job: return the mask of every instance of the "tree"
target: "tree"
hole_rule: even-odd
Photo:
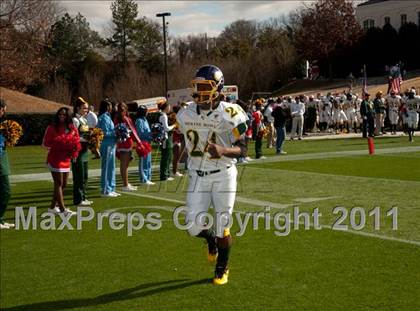
[[[182,38],[175,38],[174,43],[173,41],[173,46],[178,59],[179,64],[183,64],[187,61],[187,57],[189,52],[189,47],[187,41]]]
[[[1,2],[0,19],[0,53],[1,57],[0,76],[0,85],[20,90],[25,90],[28,86],[37,82],[47,80],[49,71],[52,69],[52,65],[49,61],[46,51],[50,43],[50,35],[49,37],[50,26],[56,19],[60,12],[60,8],[56,2],[44,0],[35,1],[29,0],[4,0]]]
[[[136,27],[136,20],[138,13],[138,5],[132,0],[115,0],[111,5],[113,28],[113,33],[112,37],[108,38],[108,44],[112,47],[117,49],[117,59],[121,60],[125,66],[127,62],[127,54],[128,48],[132,46],[132,36],[135,31]]]
[[[298,17],[295,32],[295,43],[298,50],[304,57],[310,60],[315,60],[326,59],[329,65],[329,77],[332,78],[332,64],[331,60],[338,47],[345,48],[350,48],[358,39],[361,34],[361,28],[356,20],[352,3],[345,0],[320,0],[313,3],[301,11]]]
[[[400,48],[400,54],[401,60],[405,65],[405,69],[412,69],[420,67],[420,62],[419,58],[420,52],[420,31],[416,24],[412,23],[408,23],[400,27],[399,32],[399,40],[398,44]]]
[[[162,52],[162,36],[161,27],[158,22],[154,22],[146,18],[136,19],[133,33],[131,37],[133,47],[139,63],[141,67],[145,69],[148,73],[159,71],[162,69],[161,53]]]
[[[278,18],[271,18],[266,21],[257,24],[257,48],[273,48],[280,44],[280,41],[285,39],[283,38],[287,35],[287,31],[285,29],[282,19]]]
[[[399,51],[400,47],[398,45],[398,33],[394,27],[389,23],[388,23],[383,26],[382,31],[383,29],[383,40],[384,38],[383,46],[385,47],[383,53],[384,51],[384,57],[386,64],[391,65],[396,63],[400,60],[399,57]]]
[[[225,27],[225,28],[219,36],[217,40],[217,46],[220,47],[221,54],[223,57],[234,56],[242,58],[249,56],[252,49],[255,48],[257,41],[257,27],[255,21],[242,20],[238,20]]]
[[[86,18],[79,13],[74,18],[67,13],[63,17],[56,22],[51,28],[51,44],[50,53],[55,62],[60,68],[60,69],[68,79],[72,80],[77,77],[78,67],[95,48],[95,47],[99,46],[100,38],[97,32],[91,30]]]

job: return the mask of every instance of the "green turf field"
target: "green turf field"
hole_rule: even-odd
[[[289,154],[299,154],[337,151],[360,150],[367,150],[367,144],[365,139],[359,138],[345,139],[323,140],[316,141],[312,140],[292,141],[287,141],[285,147]],[[13,148],[9,152],[9,157],[13,174],[21,174],[47,172],[46,164],[47,150],[39,146],[22,146]],[[407,146],[408,137],[382,137],[375,140],[376,149],[402,147]],[[159,164],[160,154],[158,148],[154,146],[153,154],[154,162]],[[89,168],[94,169],[100,168],[100,160],[90,160],[89,164]],[[249,153],[252,158],[255,155],[254,144],[251,142],[249,146]],[[269,156],[275,154],[275,149],[264,149],[264,155]],[[408,146],[420,146],[420,142],[418,138],[417,140]],[[136,160],[130,163],[132,167],[137,165],[137,155]]]
[[[413,152],[392,152],[370,156],[363,154],[332,156],[331,151],[367,150],[366,141],[359,139],[286,142],[287,156],[273,156],[274,150],[263,149],[268,161],[257,161],[238,166],[239,176],[236,211],[245,212],[267,211],[266,206],[270,206],[269,213],[292,213],[298,207],[300,212],[311,212],[316,208],[322,213],[320,230],[304,230],[303,224],[285,236],[277,236],[274,232],[284,232],[274,226],[273,219],[269,218],[271,230],[263,229],[263,218],[258,221],[258,231],[249,227],[242,236],[237,236],[241,230],[236,222],[232,230],[234,244],[231,255],[229,284],[218,288],[210,283],[214,268],[206,262],[205,243],[174,227],[171,211],[184,202],[187,177],[179,178],[170,183],[163,183],[112,199],[100,198],[97,178],[91,178],[88,191],[96,212],[160,212],[163,227],[155,232],[143,227],[128,237],[126,225],[120,230],[111,230],[105,217],[103,230],[97,230],[97,221],[84,223],[82,230],[1,230],[1,310],[245,310],[419,310],[420,244],[420,143],[408,144],[406,137],[376,139],[376,149],[415,147]],[[14,208],[36,206],[39,214],[48,208],[53,183],[46,181],[13,183],[11,204],[6,214],[6,221],[14,222]],[[40,147],[18,147],[9,151],[13,174],[46,172],[41,163],[45,160]],[[339,231],[330,229],[340,216],[332,211],[337,205],[349,209],[359,207],[366,215],[366,226],[360,230]],[[374,217],[367,214],[378,206],[380,229],[374,229]],[[393,229],[392,218],[385,213],[397,206],[397,228]],[[71,206],[71,184],[65,194],[67,205]],[[131,182],[137,185],[137,175],[131,174]],[[361,221],[360,212],[353,217],[357,224]],[[342,223],[351,226],[348,214]]]

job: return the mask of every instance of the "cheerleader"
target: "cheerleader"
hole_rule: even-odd
[[[14,224],[8,223],[3,220],[3,217],[6,211],[10,198],[10,190],[9,173],[10,175],[9,163],[6,148],[6,138],[0,130],[0,184],[1,188],[0,197],[0,229],[9,229],[14,227]],[[0,122],[3,121],[7,106],[5,101],[2,99],[0,99]]]
[[[117,197],[121,194],[115,192],[116,183],[115,178],[115,158],[116,136],[115,132],[114,125],[111,118],[112,107],[112,103],[107,100],[102,100],[100,104],[99,114],[97,127],[101,129],[104,135],[102,143],[100,147],[101,161],[101,195],[104,197]]]
[[[145,142],[151,144],[152,140],[151,130],[148,122],[146,118],[148,110],[145,105],[140,105],[137,110],[137,119],[135,123],[136,129],[140,139]],[[151,181],[152,175],[152,161],[151,157],[152,153],[150,151],[148,154],[141,157],[139,157],[139,172],[140,182],[146,185],[155,185],[155,183]]]
[[[64,203],[63,192],[67,184],[68,175],[70,170],[71,160],[77,158],[81,147],[80,144],[78,131],[74,126],[68,108],[60,108],[55,115],[55,118],[53,124],[49,125],[45,132],[42,145],[48,149],[47,164],[48,167],[51,172],[54,183],[54,192],[50,207],[48,211],[54,214],[62,213],[65,215],[72,215],[76,213],[65,207]]]
[[[77,206],[90,206],[93,202],[86,199],[86,192],[88,176],[88,145],[87,141],[90,132],[87,117],[89,110],[88,104],[82,97],[78,97],[75,104],[73,120],[73,124],[79,133],[81,149],[76,160],[72,162],[73,186],[73,204]]]
[[[137,187],[132,185],[128,182],[128,169],[130,161],[133,159],[132,151],[134,134],[137,134],[134,125],[133,125],[128,113],[128,106],[124,103],[119,103],[117,107],[117,115],[114,124],[116,128],[117,132],[117,156],[120,161],[120,172],[122,180],[123,185],[122,190],[128,192],[137,190]]]

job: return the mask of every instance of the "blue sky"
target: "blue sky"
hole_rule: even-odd
[[[162,12],[170,12],[171,16],[167,18],[170,36],[185,36],[189,34],[207,33],[210,36],[216,36],[223,30],[225,26],[238,19],[257,20],[262,20],[287,14],[291,11],[302,5],[302,1],[137,1],[139,9],[139,16],[144,16],[161,22],[162,18],[156,18],[155,15]],[[111,15],[110,6],[113,1],[79,1],[61,0],[60,3],[72,16],[79,12],[85,16],[93,29],[97,31],[102,35],[107,35],[107,32],[110,27]]]

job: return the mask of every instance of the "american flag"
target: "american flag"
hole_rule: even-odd
[[[400,93],[401,89],[401,85],[403,81],[401,74],[400,66],[398,65],[391,67],[390,74],[392,79],[391,80],[391,84],[390,91],[394,91],[396,94]]]
[[[394,91],[396,94],[400,93],[401,90],[402,78],[400,77],[396,78],[393,78],[391,82],[391,91]]]

